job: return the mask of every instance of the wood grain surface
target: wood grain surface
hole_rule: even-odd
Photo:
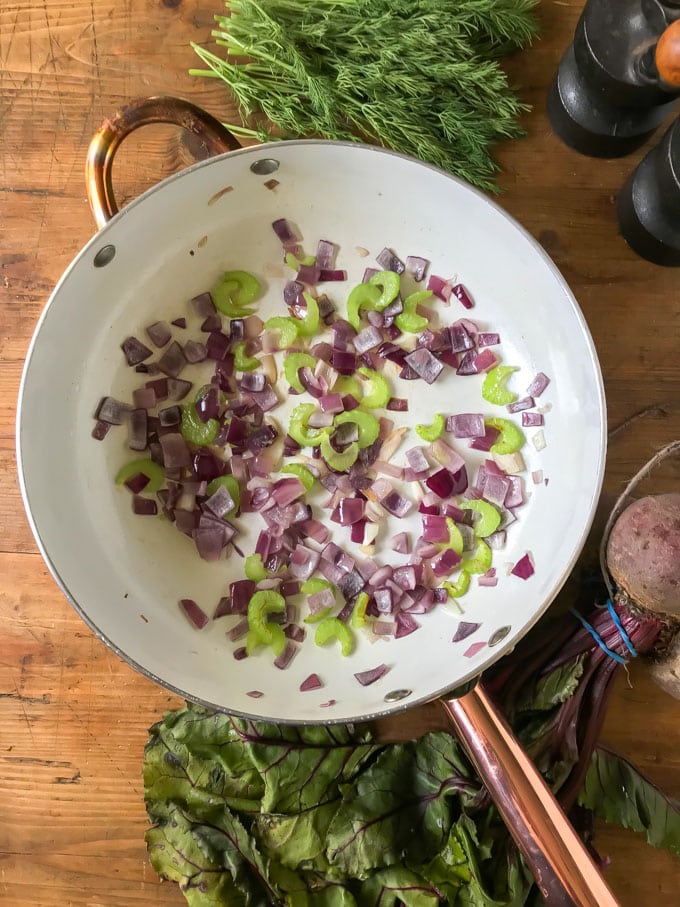
[[[171,93],[189,98],[224,120],[235,115],[221,83],[190,78],[186,71],[196,62],[188,42],[210,43],[212,16],[222,10],[217,0],[4,0],[0,5],[0,903],[9,907],[180,905],[184,900],[174,886],[160,884],[147,862],[143,839],[145,820],[140,771],[147,726],[180,701],[133,672],[89,632],[63,598],[39,556],[24,513],[17,482],[14,451],[15,407],[23,359],[37,318],[59,276],[94,230],[84,192],[83,167],[88,140],[102,119],[133,96]],[[658,446],[680,436],[680,271],[660,269],[635,257],[617,234],[614,198],[639,156],[617,161],[594,161],[569,152],[552,134],[543,111],[547,86],[581,11],[579,0],[547,0],[541,5],[542,39],[508,65],[513,79],[534,109],[526,120],[529,137],[499,149],[505,192],[502,202],[548,250],[575,292],[594,335],[606,380],[610,428],[618,427],[641,409],[658,409],[612,435],[605,488],[593,535],[593,545],[618,489]],[[653,686],[641,663],[618,678],[603,736],[675,797],[680,796],[680,705]],[[632,833],[598,825],[597,847],[613,861],[607,877],[625,907],[680,904],[680,861],[653,849]],[[117,160],[114,178],[121,203],[192,159],[183,137],[171,127],[152,127],[130,138]],[[383,724],[383,733],[404,737],[440,723],[439,715],[429,707]],[[680,464],[664,466],[647,485],[650,490],[678,489]]]

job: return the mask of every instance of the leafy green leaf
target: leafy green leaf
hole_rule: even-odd
[[[668,850],[680,857],[680,803],[667,797],[646,778],[629,762],[616,754],[600,746],[594,752],[579,799],[580,803],[608,822],[616,822],[639,833],[645,833],[648,843]]]
[[[440,732],[426,735],[417,742],[395,745],[385,749],[374,763],[357,778],[354,786],[343,790],[344,798],[329,827],[327,853],[329,862],[348,875],[360,879],[365,879],[371,870],[402,863],[407,858],[412,862],[421,862],[441,848],[448,834],[453,818],[450,800],[454,794],[459,794],[464,802],[472,802],[479,791],[479,782],[470,780],[470,769],[461,757],[450,735]]]
[[[390,907],[401,902],[410,907],[437,907],[440,900],[440,892],[430,883],[414,872],[403,867],[391,867],[372,874],[363,884],[359,891],[357,899],[359,907]]]
[[[148,830],[146,836],[151,863],[160,876],[178,882],[189,904],[196,907],[228,904],[237,907],[254,907],[269,904],[271,891],[262,881],[265,871],[260,857],[250,847],[247,834],[238,820],[227,810],[220,816],[214,816],[215,826],[196,823],[177,806],[170,806],[165,822]]]
[[[339,806],[339,799],[293,815],[285,815],[265,813],[255,819],[253,832],[265,851],[277,854],[282,864],[293,869],[302,868],[311,868],[328,874],[331,866],[325,856],[329,825]]]
[[[567,661],[548,674],[538,679],[535,684],[527,685],[517,699],[514,712],[533,711],[547,711],[569,699],[577,689],[584,670],[583,655],[575,659]]]

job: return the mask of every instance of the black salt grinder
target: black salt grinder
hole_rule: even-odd
[[[667,38],[667,33],[680,18],[680,0],[588,0],[575,31],[574,39],[564,55],[549,90],[547,112],[553,129],[566,144],[582,154],[597,157],[615,157],[622,156],[640,147],[669,114],[680,91],[678,52],[675,52],[675,80],[667,81],[667,71],[659,70],[659,54],[665,45],[673,45],[676,37]]]
[[[650,151],[631,175],[617,197],[617,211],[621,233],[633,250],[642,257],[657,264],[669,266],[680,266],[680,117],[670,127],[659,144]]]

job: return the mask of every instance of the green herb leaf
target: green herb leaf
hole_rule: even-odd
[[[646,778],[629,761],[602,747],[597,747],[594,752],[579,799],[580,803],[608,822],[615,822],[640,833],[645,833],[648,842],[656,847],[664,848],[680,857],[680,803],[666,796]]]
[[[437,907],[440,901],[440,893],[433,885],[409,869],[395,866],[375,873],[362,884],[358,898],[361,907],[389,907],[402,902],[409,907]]]
[[[273,125],[273,137],[323,137],[337,140],[372,141],[437,165],[483,188],[494,190],[496,166],[489,152],[494,142],[523,134],[518,119],[527,108],[515,95],[496,59],[529,42],[538,29],[531,12],[536,0],[418,0],[266,0],[227,0],[228,15],[218,16],[217,42],[226,48],[226,60],[196,44],[191,45],[207,68],[189,71],[194,75],[222,78],[237,99],[244,124],[254,115],[254,128],[233,126],[235,134],[268,134],[259,122],[263,116]]]

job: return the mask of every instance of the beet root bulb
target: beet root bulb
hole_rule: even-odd
[[[627,507],[616,520],[608,539],[606,557],[608,570],[617,585],[636,605],[661,617],[680,620],[680,494],[671,493],[640,498]]]

